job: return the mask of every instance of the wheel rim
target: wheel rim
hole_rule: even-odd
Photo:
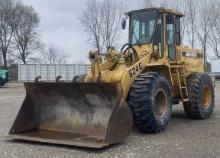
[[[203,105],[207,110],[210,106],[211,104],[211,100],[212,99],[211,95],[212,97],[211,92],[208,86],[207,86],[203,88]]]
[[[167,99],[166,94],[163,89],[159,89],[156,93],[155,98],[155,112],[157,116],[161,118],[164,117],[165,113],[166,115],[168,105],[167,104]]]

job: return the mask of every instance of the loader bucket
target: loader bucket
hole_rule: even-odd
[[[122,90],[119,84],[93,83],[40,83],[25,83],[26,95],[24,102],[9,133],[10,138],[48,143],[79,146],[93,148],[101,148],[113,144],[123,142],[128,137],[132,127],[132,116],[126,102],[122,97]]]

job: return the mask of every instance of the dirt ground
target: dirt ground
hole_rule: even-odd
[[[7,136],[9,129],[12,124],[25,96],[25,92],[22,84],[10,83],[6,87],[0,88],[0,158],[67,158],[71,157],[78,158],[94,158],[98,157],[103,158],[143,158],[147,157],[154,158],[183,158],[181,157],[190,158],[220,158],[220,82],[218,82],[216,89],[216,106],[213,114],[210,119],[200,121],[192,120],[186,117],[183,110],[182,105],[178,106],[174,106],[174,110],[172,118],[168,126],[164,132],[159,134],[141,134],[134,129],[130,136],[125,143],[116,145],[100,150],[89,149],[74,147],[38,143],[10,140]]]

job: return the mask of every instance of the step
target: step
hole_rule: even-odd
[[[178,74],[180,75],[174,74],[175,75],[170,74],[173,76],[179,76],[183,78],[183,80],[185,76],[186,78],[186,75],[182,75]]]
[[[170,68],[179,68],[183,67],[183,65],[170,65]]]
[[[186,98],[182,99],[183,102],[185,102],[189,101],[189,98]]]
[[[184,86],[182,87],[180,88],[182,89],[186,89],[188,88]]]
[[[179,74],[175,74],[171,73],[172,76],[179,76]]]

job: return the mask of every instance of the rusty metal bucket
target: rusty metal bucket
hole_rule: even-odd
[[[132,116],[126,102],[122,97],[122,91],[119,84],[91,83],[43,83],[25,83],[26,97],[15,121],[9,133],[10,138],[57,144],[71,145],[95,148],[101,148],[115,143],[124,142],[127,137],[128,137],[132,127]]]

